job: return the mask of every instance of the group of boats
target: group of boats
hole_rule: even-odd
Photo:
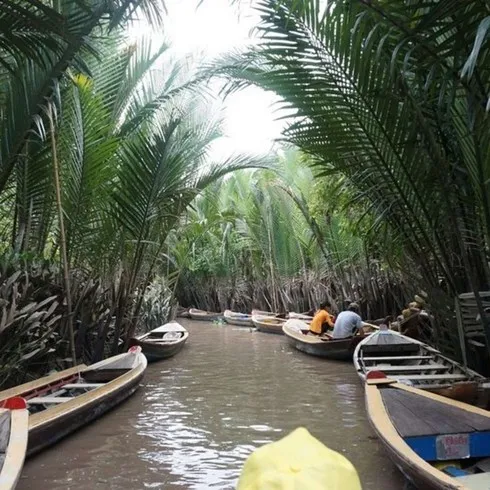
[[[255,310],[249,315],[226,310],[223,314],[191,309],[179,313],[194,319],[210,321],[222,318],[228,323],[242,327],[254,327],[265,333],[284,334],[290,344],[299,351],[332,360],[351,360],[365,388],[365,398],[368,417],[376,433],[392,459],[408,479],[420,489],[449,490],[490,490],[490,412],[482,407],[488,400],[488,384],[484,377],[444,355],[433,347],[382,326],[346,339],[332,339],[330,335],[320,336],[309,334],[310,316],[297,313],[277,316],[267,312]],[[181,350],[189,337],[187,330],[176,322],[171,322],[150,332],[131,339],[129,351],[88,366],[83,364],[0,392],[0,490],[14,490],[21,473],[25,457],[38,452],[102,415],[135,392],[144,374],[148,362],[171,357]]]
[[[487,409],[489,385],[484,377],[443,354],[434,347],[387,328],[372,325],[370,331],[344,339],[333,339],[330,335],[320,336],[310,334],[308,324],[312,318],[301,314],[289,313],[287,318],[277,318],[274,314],[255,310],[249,315],[227,311],[221,315],[214,313],[215,318],[222,317],[228,323],[241,326],[254,326],[260,331],[267,333],[284,334],[291,346],[302,352],[327,359],[351,361],[365,389],[366,409],[371,425],[391,458],[410,482],[420,489],[435,490],[490,490],[490,413]],[[194,319],[203,320],[212,313],[199,310],[189,310],[189,316]]]
[[[30,456],[50,446],[74,431],[94,420],[120,403],[136,391],[143,377],[148,362],[168,358],[178,353],[183,347],[189,335],[186,329],[176,322],[171,322],[143,335],[131,339],[129,351],[88,366],[82,364],[0,392],[0,490],[11,490],[15,488],[21,473],[25,457]]]

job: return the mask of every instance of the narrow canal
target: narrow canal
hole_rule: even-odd
[[[282,336],[261,333],[245,328],[182,320],[182,324],[191,331],[188,344],[175,358],[150,365],[140,390],[129,400],[101,419],[27,462],[16,490],[51,490],[188,489],[233,489],[245,459],[255,447],[280,438],[299,426],[304,426],[329,447],[346,455],[357,468],[364,490],[394,490],[403,488],[403,480],[374,436],[365,414],[362,388],[351,364],[318,359],[292,350]]]

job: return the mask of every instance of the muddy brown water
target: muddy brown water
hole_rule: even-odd
[[[201,489],[233,489],[246,457],[254,448],[284,436],[297,427],[303,426],[329,447],[344,454],[357,468],[364,490],[401,490],[404,485],[402,477],[387,457],[380,443],[375,439],[366,417],[362,388],[351,364],[318,359],[293,350],[283,336],[260,333],[247,328],[181,320],[191,333],[188,344],[175,358],[149,365],[141,388],[130,399],[94,423],[26,462],[17,490],[36,490]]]

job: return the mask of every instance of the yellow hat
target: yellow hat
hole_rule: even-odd
[[[247,459],[238,482],[237,490],[361,490],[360,480],[354,467],[344,456],[328,448],[315,438],[304,428],[299,428],[279,441],[268,444],[257,449]]]

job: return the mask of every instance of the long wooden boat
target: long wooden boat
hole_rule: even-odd
[[[155,329],[141,336],[130,339],[130,345],[137,345],[141,346],[143,353],[149,362],[151,362],[169,358],[177,354],[183,347],[189,336],[188,332],[183,326],[176,322],[170,322]]]
[[[274,317],[278,314],[276,313],[262,310],[252,309],[251,314],[253,316],[259,316]]]
[[[391,330],[381,330],[366,338],[358,344],[354,352],[353,359],[354,365],[362,381],[366,378],[367,373],[374,370],[382,371],[392,378],[406,384],[451,398],[470,403],[476,403],[479,393],[479,386],[485,381],[484,377],[469,369],[465,369],[462,365],[451,359],[442,355],[438,350],[426,344]]]
[[[203,310],[195,309],[196,308],[191,308],[190,307],[189,312],[191,319],[195,320],[206,321],[211,321],[216,320],[223,317],[224,316],[220,313],[216,312],[211,312]]]
[[[177,308],[176,316],[182,318],[190,318],[189,308],[186,308],[179,306]]]
[[[277,318],[266,316],[256,315],[252,315],[252,320],[253,324],[259,331],[267,333],[278,334],[283,335],[283,331],[282,328],[286,321],[285,319]]]
[[[302,320],[307,322],[311,322],[313,319],[313,317],[302,313],[290,312],[289,311],[288,318],[291,319],[297,319]]]
[[[372,371],[368,376],[366,384],[366,404],[368,417],[377,435],[386,448],[391,458],[408,479],[419,489],[430,490],[482,490],[490,488],[490,412],[467,404],[408,386],[390,379],[380,372]]]
[[[20,397],[12,397],[0,403],[0,490],[11,490],[15,489],[21,473],[23,466],[27,449],[29,418],[26,401]]]
[[[337,360],[351,360],[356,345],[366,337],[363,335],[358,335],[344,339],[332,339],[327,336],[319,336],[308,334],[309,326],[304,322],[297,319],[291,319],[286,322],[282,328],[290,344],[298,350],[312,355]]]
[[[230,310],[225,310],[223,314],[226,323],[233,325],[240,326],[248,327],[253,326],[252,315],[234,312]]]
[[[105,413],[134,393],[138,387],[147,366],[147,360],[139,346],[134,346],[126,353],[120,354],[89,366],[80,365],[4,391],[0,392],[0,402],[15,396],[21,396],[26,400],[29,412],[29,421],[28,456],[33,454],[55,443],[64,437]]]

